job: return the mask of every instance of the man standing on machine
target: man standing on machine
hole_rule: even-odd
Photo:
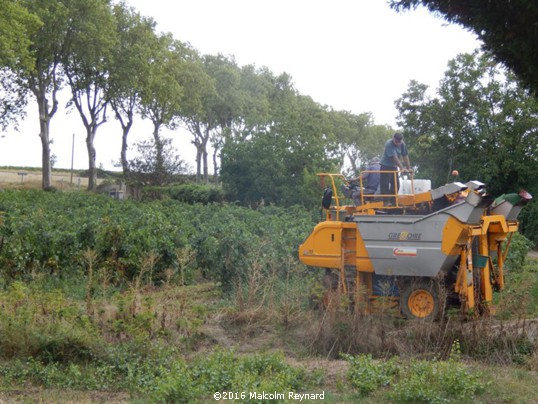
[[[384,198],[386,206],[390,206],[395,204],[395,199],[398,192],[398,169],[405,173],[406,172],[411,172],[410,161],[408,156],[408,152],[401,133],[395,133],[392,138],[386,142],[381,160],[381,164],[380,191]]]

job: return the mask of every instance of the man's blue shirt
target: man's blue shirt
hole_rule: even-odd
[[[399,145],[395,145],[390,138],[385,144],[383,155],[381,159],[381,165],[389,167],[397,167],[392,157],[397,156],[399,160],[403,156],[407,156],[408,152],[404,142]]]

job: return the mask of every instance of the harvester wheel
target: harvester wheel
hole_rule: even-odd
[[[439,296],[437,286],[431,281],[420,280],[410,282],[405,285],[400,296],[400,308],[403,315],[409,319],[435,319],[439,313]]]

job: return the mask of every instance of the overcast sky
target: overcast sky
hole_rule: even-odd
[[[318,103],[354,113],[371,112],[377,124],[388,124],[395,127],[396,110],[393,103],[405,91],[410,80],[415,79],[435,89],[443,76],[448,61],[460,53],[471,52],[480,45],[475,36],[458,26],[451,25],[421,9],[404,13],[397,13],[389,8],[385,0],[210,0],[125,0],[143,15],[154,17],[158,32],[171,32],[175,38],[189,43],[202,54],[221,54],[234,56],[240,66],[250,64],[267,67],[275,74],[285,72],[291,75],[296,88],[301,94],[310,96]],[[35,108],[33,104],[19,134],[10,129],[0,141],[0,165],[41,166],[41,148],[38,136],[39,130]],[[71,167],[71,140],[75,132],[74,168],[87,168],[84,128],[75,110],[67,116],[63,107],[52,120],[51,129],[53,140],[52,151],[57,157],[57,167],[67,168]],[[111,115],[108,123],[100,127],[96,137],[97,163],[110,170],[119,159],[121,130]],[[175,134],[180,155],[186,160],[193,162],[195,152],[186,133]],[[131,141],[151,136],[151,124],[139,120],[135,124]]]

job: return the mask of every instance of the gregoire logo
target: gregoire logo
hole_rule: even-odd
[[[422,233],[413,233],[405,231],[401,232],[393,232],[389,233],[388,238],[389,240],[410,241],[416,241],[421,240],[421,237]]]

